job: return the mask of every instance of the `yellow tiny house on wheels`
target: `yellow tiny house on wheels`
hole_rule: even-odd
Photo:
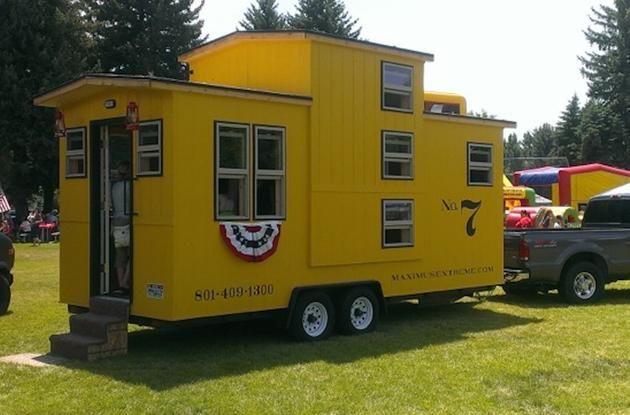
[[[60,190],[63,220],[60,301],[75,307],[87,307],[91,299],[129,287],[130,321],[148,324],[228,317],[240,318],[272,313],[283,318],[297,337],[310,340],[327,337],[336,325],[342,332],[357,333],[374,329],[380,308],[388,301],[437,293],[464,295],[502,282],[502,132],[511,122],[424,111],[423,66],[434,57],[430,54],[316,33],[290,32],[237,32],[212,41],[181,56],[190,67],[190,82],[145,76],[87,75],[38,97],[35,104],[59,109],[67,130],[60,140]],[[464,104],[463,97],[444,101]]]

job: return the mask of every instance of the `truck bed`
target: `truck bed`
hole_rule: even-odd
[[[558,283],[567,264],[580,260],[596,262],[604,270],[607,281],[630,277],[630,229],[624,228],[593,227],[591,228],[507,230],[504,233],[504,266],[507,277],[510,272],[524,272],[529,274],[529,283],[554,285]]]

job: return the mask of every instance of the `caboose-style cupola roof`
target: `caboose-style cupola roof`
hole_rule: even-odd
[[[319,42],[342,46],[356,49],[369,50],[386,54],[421,60],[427,62],[433,61],[435,57],[431,54],[419,51],[381,44],[363,40],[352,39],[320,32],[310,31],[282,30],[280,31],[236,31],[205,43],[179,56],[180,61],[185,62],[196,59],[208,53],[239,42],[255,40],[284,40],[299,39],[314,40]]]

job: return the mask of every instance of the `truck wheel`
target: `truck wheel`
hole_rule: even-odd
[[[590,262],[581,262],[573,265],[568,269],[560,283],[558,288],[560,293],[564,298],[568,302],[576,304],[583,304],[595,302],[602,296],[604,289],[604,280],[602,271],[595,265]]]
[[[338,322],[341,332],[345,334],[359,334],[371,332],[376,328],[379,315],[379,303],[374,291],[366,287],[357,287],[349,290],[344,297],[339,311]]]
[[[314,291],[305,293],[301,295],[293,311],[290,327],[291,334],[298,340],[303,341],[313,341],[322,340],[330,336],[334,325],[334,308],[333,303],[329,296],[324,292],[320,291]]]
[[[0,316],[6,313],[8,309],[10,303],[11,297],[11,292],[8,280],[0,273]]]

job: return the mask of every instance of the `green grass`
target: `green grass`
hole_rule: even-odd
[[[247,414],[421,414],[630,414],[630,282],[611,284],[602,303],[587,307],[566,306],[553,295],[514,300],[497,293],[484,302],[469,302],[425,310],[409,303],[393,307],[374,334],[354,337],[337,336],[317,344],[292,343],[283,332],[266,323],[233,324],[201,328],[157,331],[133,327],[127,356],[94,362],[70,362],[63,367],[43,368],[21,367],[0,363],[0,414],[115,413],[196,414],[200,413]],[[18,246],[11,313],[0,318],[0,356],[27,352],[46,353],[50,334],[68,330],[66,307],[57,302],[58,245]]]

